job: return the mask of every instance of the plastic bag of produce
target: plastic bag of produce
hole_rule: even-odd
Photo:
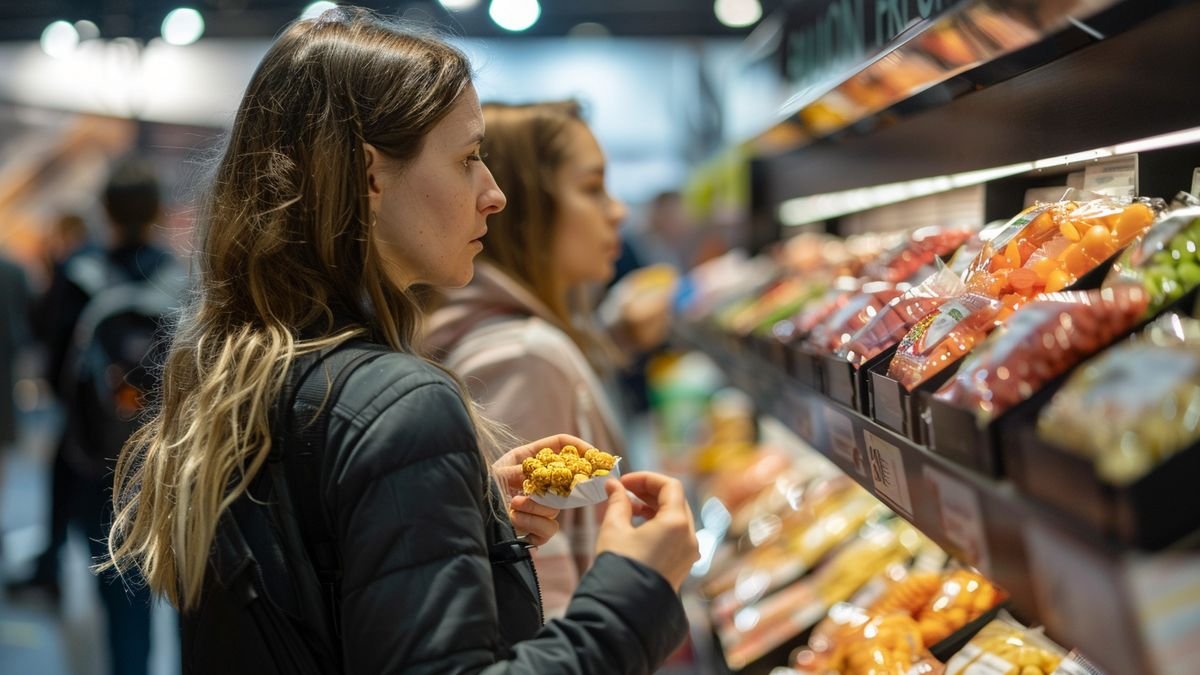
[[[847,675],[911,675],[940,672],[940,666],[925,647],[919,625],[911,616],[901,613],[896,613],[874,617],[857,630],[846,645],[846,654],[841,672]]]
[[[1055,672],[1067,652],[1046,637],[1040,629],[1030,629],[1022,625],[1004,611],[999,616],[982,629],[964,648],[950,659],[945,670],[946,675],[1050,675]]]
[[[1094,459],[1099,477],[1116,485],[1132,483],[1170,455],[1200,440],[1200,321],[1168,313],[1139,334],[1090,360],[1073,374],[1038,417],[1038,433],[1044,439]]]
[[[982,425],[1029,397],[1049,381],[1106,346],[1135,325],[1145,310],[1149,297],[1141,286],[1126,284],[1101,290],[1060,292],[1040,295],[1017,311],[981,345],[968,355],[954,377],[935,394],[935,398],[975,412],[978,423]]]
[[[972,237],[973,230],[961,227],[940,227],[934,226],[919,228],[911,232],[904,242],[865,266],[863,272],[864,276],[889,282],[897,283],[908,279],[924,267],[935,264],[938,259],[951,254]]]
[[[972,350],[1015,306],[979,293],[966,293],[944,303],[934,312],[915,324],[899,343],[896,353],[889,366],[888,376],[898,381],[910,391]]]
[[[965,287],[959,277],[950,268],[942,268],[918,285],[912,288],[877,312],[870,321],[857,330],[837,351],[838,356],[845,358],[856,367],[861,367],[865,362],[898,343],[915,324],[936,310],[946,301],[961,294]]]
[[[907,286],[898,287],[888,282],[872,282],[864,285],[859,293],[852,297],[823,323],[814,328],[807,341],[813,348],[826,352],[833,352],[850,339],[855,332],[869,322],[890,303],[899,298]]]
[[[969,570],[961,569],[953,572],[944,579],[939,590],[924,608],[919,611],[915,617],[925,645],[933,645],[945,639],[959,629],[994,607],[1002,598],[1001,594],[993,584],[981,575]]]
[[[1105,286],[1131,281],[1142,284],[1151,295],[1147,313],[1152,315],[1200,284],[1200,206],[1190,206],[1168,212],[1139,240],[1125,252],[1105,280]]]

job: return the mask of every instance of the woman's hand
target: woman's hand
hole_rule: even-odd
[[[597,552],[610,551],[638,561],[657,571],[678,591],[700,555],[692,515],[686,500],[682,484],[676,479],[650,472],[634,472],[606,483],[609,499],[597,542]],[[635,515],[646,518],[646,522],[636,527],[631,522]],[[627,489],[642,502],[635,502],[626,494]]]
[[[542,546],[559,531],[559,525],[556,519],[560,510],[539,504],[528,497],[523,495],[519,495],[511,499],[509,510],[509,515],[517,535],[526,537],[527,541],[534,546]]]

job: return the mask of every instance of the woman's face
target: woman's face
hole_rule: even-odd
[[[472,280],[474,258],[482,249],[481,239],[487,232],[486,217],[505,208],[506,199],[479,155],[485,125],[474,86],[468,85],[449,113],[429,131],[417,157],[406,164],[400,164],[367,145],[369,198],[375,221],[373,235],[394,283],[404,288],[417,283],[441,287],[460,287]]]
[[[614,265],[620,253],[619,223],[628,215],[624,204],[609,195],[605,182],[606,163],[604,155],[594,136],[584,123],[576,121],[569,126],[565,161],[555,174],[553,187],[557,209],[554,225],[553,265],[562,287],[568,289],[587,283],[605,283],[614,276]]]

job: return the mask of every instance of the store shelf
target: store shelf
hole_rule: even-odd
[[[732,351],[720,337],[693,326],[680,328],[675,335],[682,345],[708,353],[726,373],[733,384],[751,394],[759,406],[957,558],[976,567],[1011,593],[1012,611],[1026,621],[1045,625],[1049,633],[1063,644],[1074,645],[1112,674],[1185,673],[1163,657],[1182,648],[1166,634],[1182,620],[1200,621],[1200,609],[1188,606],[1164,613],[1161,592],[1145,580],[1166,566],[1174,574],[1188,574],[1200,581],[1200,555],[1190,546],[1152,555],[1134,551],[1086,530],[1067,518],[1020,495],[1011,483],[985,477],[906,439],[796,381],[757,354]]]

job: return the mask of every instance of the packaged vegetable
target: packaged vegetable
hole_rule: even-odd
[[[908,279],[924,267],[934,264],[939,258],[952,254],[965,242],[971,238],[973,231],[967,228],[922,227],[915,230],[902,243],[864,267],[863,274],[870,278],[895,283]]]
[[[856,631],[852,638],[847,641],[844,665],[841,671],[844,675],[912,675],[940,670],[936,661],[925,647],[919,626],[913,618],[901,613],[875,616]]]
[[[1165,213],[1137,242],[1126,251],[1105,280],[1105,286],[1131,281],[1142,284],[1151,295],[1147,313],[1152,315],[1200,284],[1200,206],[1188,206]]]
[[[1091,359],[1072,375],[1039,416],[1037,434],[1055,444],[1094,459],[1098,476],[1109,483],[1121,485],[1136,481],[1166,457],[1200,440],[1200,322],[1170,313],[1158,319],[1139,334]]]
[[[870,321],[854,332],[850,339],[837,350],[837,354],[857,367],[898,343],[915,324],[936,310],[946,301],[961,294],[965,287],[959,277],[950,268],[942,268],[918,285],[913,287],[878,311]]]
[[[1067,201],[1038,205],[1019,214],[1004,230],[984,247],[969,271],[966,282],[968,290],[999,298],[1014,293],[1029,299],[1038,293],[1062,290],[1125,246],[1147,229],[1154,221],[1158,203],[1145,200],[1131,202],[1107,198],[1084,202]]]
[[[934,312],[915,324],[900,342],[889,366],[888,376],[898,381],[910,391],[972,350],[1016,306],[979,293],[966,293],[944,303]]]
[[[853,333],[872,320],[884,307],[901,296],[905,286],[898,287],[886,282],[872,282],[864,285],[858,294],[852,297],[823,323],[814,328],[807,341],[811,346],[820,351],[832,353],[850,339]]]
[[[805,336],[835,313],[857,294],[862,285],[855,279],[844,277],[838,279],[833,287],[807,305],[792,318],[796,334],[800,336]]]
[[[1040,295],[1014,313],[1008,321],[968,355],[954,377],[935,394],[935,398],[975,412],[978,423],[982,425],[1029,397],[1046,383],[1106,346],[1120,335],[1133,327],[1145,310],[1149,297],[1140,286],[1127,284],[1101,290],[1060,292]]]
[[[938,591],[924,608],[919,611],[915,617],[925,645],[936,644],[992,608],[1002,599],[998,589],[984,577],[969,570],[961,569],[953,572],[943,581]]]
[[[945,675],[1050,675],[1057,670],[1067,652],[1047,638],[1040,629],[1035,630],[1024,627],[1004,611],[999,616],[982,629],[964,648],[950,659],[945,670]]]

